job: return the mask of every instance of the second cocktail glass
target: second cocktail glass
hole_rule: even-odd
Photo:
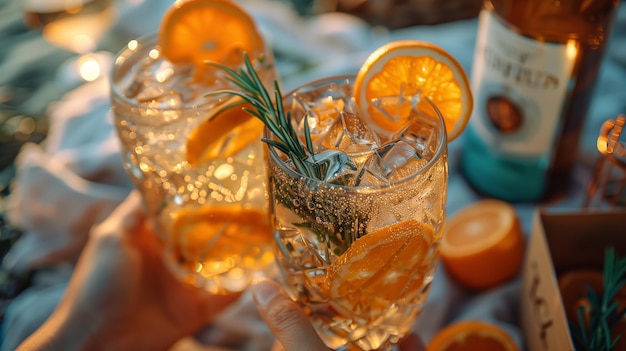
[[[234,100],[229,95],[207,96],[211,91],[235,88],[216,71],[207,66],[203,76],[214,74],[213,80],[198,81],[194,75],[194,65],[172,64],[161,55],[156,36],[149,36],[129,43],[116,57],[111,81],[111,96],[116,128],[121,142],[125,167],[144,198],[154,220],[156,231],[164,243],[165,260],[175,274],[185,281],[214,293],[224,293],[244,290],[251,281],[272,269],[274,257],[271,251],[271,227],[269,222],[265,187],[265,168],[261,140],[263,124],[238,108],[225,111],[219,111]],[[267,49],[265,53],[253,53],[255,67],[262,80],[270,87],[277,78],[272,53]],[[225,114],[220,120],[213,119],[218,112]],[[208,139],[216,135],[220,135],[217,141]],[[212,143],[208,152],[202,147]],[[230,125],[235,118],[238,125]]]
[[[444,222],[448,171],[446,130],[439,111],[431,101],[419,94],[412,94],[407,101],[413,108],[386,111],[392,113],[410,113],[401,119],[411,121],[398,132],[391,134],[375,128],[373,123],[360,117],[352,99],[353,78],[349,77],[334,77],[307,84],[286,95],[284,100],[285,114],[291,118],[301,141],[305,143],[307,131],[315,153],[307,161],[324,175],[321,180],[304,175],[288,155],[273,146],[268,149],[270,209],[273,216],[277,261],[282,274],[282,279],[291,297],[302,305],[325,343],[334,350],[385,350],[409,332],[426,298],[438,260],[438,246]],[[379,102],[382,110],[388,106],[398,106],[406,96],[395,96]],[[273,139],[272,133],[266,130],[266,138]]]

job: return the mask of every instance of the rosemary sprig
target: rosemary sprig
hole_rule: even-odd
[[[274,80],[274,101],[256,72],[247,54],[244,54],[245,67],[236,71],[225,65],[213,62],[209,63],[218,67],[227,73],[227,79],[242,90],[220,90],[208,94],[211,95],[226,94],[238,96],[243,100],[225,106],[217,113],[248,102],[254,109],[243,108],[243,110],[261,120],[277,139],[262,138],[262,140],[273,147],[288,155],[297,171],[303,175],[314,179],[325,180],[323,165],[316,162],[313,146],[308,123],[308,116],[304,116],[304,131],[306,148],[301,144],[291,120],[290,112],[285,113],[280,88],[278,82]]]
[[[615,300],[615,296],[619,290],[623,287],[626,282],[626,257],[617,257],[614,247],[610,247],[605,251],[603,277],[603,292],[599,294],[589,287],[587,287],[587,299],[590,305],[589,318],[585,319],[585,307],[581,306],[578,310],[578,321],[569,321],[570,328],[575,348],[578,351],[611,351],[621,336],[617,335],[613,340],[611,334],[613,328],[617,323],[626,313],[626,307],[619,308],[619,303]]]
[[[219,63],[209,63],[225,71],[227,79],[240,90],[226,89],[213,92],[208,95],[219,95],[223,94],[240,97],[241,101],[228,104],[216,113],[247,103],[253,107],[242,109],[262,121],[275,138],[262,138],[262,141],[288,155],[296,171],[307,178],[320,180],[324,184],[343,169],[356,169],[354,162],[343,152],[336,150],[326,150],[315,153],[308,120],[309,116],[305,114],[303,120],[304,143],[300,142],[291,114],[283,107],[282,96],[278,83],[274,81],[273,101],[250,61],[248,55],[244,54],[245,66],[237,71]],[[303,221],[294,225],[308,229],[316,234],[321,242],[325,243],[335,254],[339,255],[346,250],[354,239],[364,234],[368,221],[368,213],[364,213],[356,206],[348,207],[327,198],[329,192],[313,192],[314,199],[309,200],[321,206],[306,207],[297,212]],[[274,195],[277,201],[288,208],[292,208],[294,200],[301,196],[296,185],[276,184],[276,179],[269,180],[277,191]],[[342,221],[336,217],[335,213],[341,213]]]

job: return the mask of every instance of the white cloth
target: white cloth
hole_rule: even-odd
[[[47,140],[40,145],[29,144],[24,147],[16,161],[17,175],[9,204],[10,219],[15,226],[25,230],[25,234],[12,249],[2,264],[13,271],[37,270],[35,284],[12,302],[3,324],[3,351],[11,350],[45,320],[62,294],[71,273],[72,266],[81,250],[91,226],[105,218],[133,187],[124,170],[109,107],[107,78],[77,87],[49,110],[51,127]],[[476,33],[476,20],[472,19],[434,26],[418,26],[389,32],[370,27],[356,18],[343,14],[330,14],[311,19],[300,18],[285,3],[266,0],[241,1],[255,17],[275,51],[284,91],[312,79],[334,74],[355,73],[369,53],[387,41],[411,38],[433,42],[448,50],[470,72]],[[518,306],[521,282],[517,279],[485,293],[471,293],[457,286],[440,267],[420,319],[416,324],[416,329],[426,342],[445,324],[461,319],[476,318],[499,323],[509,330],[520,346],[524,345],[519,323]],[[601,123],[620,112],[626,112],[626,49],[626,9],[622,6],[601,73],[587,128],[582,140],[585,158],[595,159],[594,142]],[[177,347],[181,350],[199,350],[208,347],[201,342],[216,342],[229,349],[250,350],[266,350],[273,339],[257,314],[247,293],[238,304],[224,314],[218,323],[220,329],[212,329],[192,340],[184,340]],[[161,14],[172,1],[159,0],[150,2],[120,1],[120,22],[113,32],[124,33],[128,38],[156,31]],[[450,173],[448,214],[452,214],[462,207],[479,198],[467,185],[458,172],[457,163],[463,138],[450,145]],[[533,212],[538,204],[516,205],[525,233],[529,231]],[[579,206],[580,196],[575,194],[572,202],[564,206]]]

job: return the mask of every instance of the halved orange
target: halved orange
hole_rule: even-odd
[[[387,226],[370,233],[358,239],[340,256],[328,267],[325,279],[326,290],[331,298],[343,301],[351,309],[384,307],[388,302],[397,300],[421,287],[428,265],[425,258],[432,244],[434,234],[432,228],[415,220],[410,219]]]
[[[411,96],[419,93],[428,98],[437,106],[443,117],[447,131],[448,141],[452,141],[462,133],[470,117],[473,105],[473,99],[468,78],[462,66],[445,50],[431,43],[412,40],[400,40],[383,45],[372,53],[361,67],[356,77],[353,92],[357,105],[363,115],[368,116],[378,126],[384,130],[392,132],[399,130],[407,124],[408,113],[400,113],[392,118],[383,113],[372,103],[373,99],[386,97]],[[410,108],[411,101],[407,101],[396,108],[400,111]]]
[[[439,331],[427,345],[427,351],[475,351],[479,350],[500,351],[519,351],[518,346],[509,334],[502,328],[497,325],[477,320],[466,320],[451,324]]]
[[[246,103],[245,103],[223,110],[216,108],[215,113],[200,124],[193,130],[188,137],[186,144],[186,159],[192,165],[196,165],[217,158],[221,158],[233,156],[245,148],[251,143],[261,139],[264,123],[242,109],[247,108],[252,108],[252,106]],[[225,105],[240,100],[236,97],[229,100]]]
[[[272,231],[267,214],[261,210],[240,208],[222,205],[182,209],[172,215],[172,224],[169,241],[177,254],[179,263],[190,265],[190,269],[197,270],[196,264],[208,266],[214,261],[223,262],[231,262],[231,268],[221,266],[212,271],[216,274],[221,273],[221,269],[232,268],[236,264],[245,263],[251,260],[247,255],[259,255],[257,251],[250,249],[256,245],[269,244],[272,236]],[[269,264],[273,257],[269,257],[261,262],[256,262],[256,265]]]
[[[253,19],[248,13],[232,1],[228,0],[177,0],[165,13],[159,29],[158,40],[161,50],[161,54],[173,63],[190,63],[196,65],[196,78],[201,79],[203,75],[208,69],[206,61],[218,62],[233,67],[243,64],[243,53],[247,52],[251,58],[264,51],[264,43]]]
[[[476,290],[485,290],[496,286],[514,277],[520,270],[525,249],[525,242],[521,227],[514,208],[509,204],[500,200],[484,199],[471,204],[462,209],[450,217],[447,222],[442,239],[440,249],[442,261],[448,274],[458,282],[466,287]]]

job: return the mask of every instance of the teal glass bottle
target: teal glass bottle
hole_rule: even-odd
[[[566,190],[572,169],[578,157],[578,143],[608,39],[610,29],[619,5],[619,0],[522,0],[485,0],[479,19],[479,26],[471,78],[475,98],[473,114],[465,133],[461,169],[468,180],[480,193],[512,202],[540,200]]]

